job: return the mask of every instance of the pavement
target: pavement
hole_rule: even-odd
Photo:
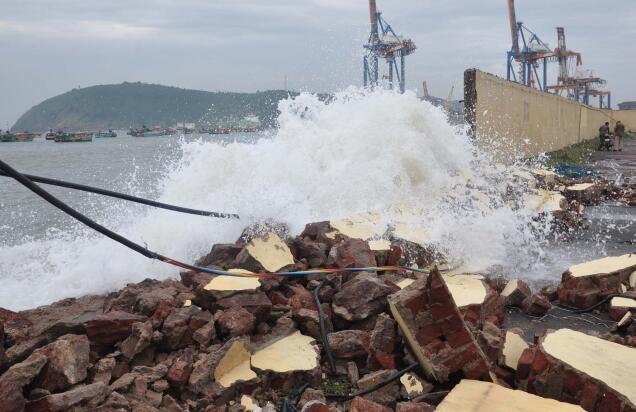
[[[636,138],[633,137],[624,139],[624,146],[622,152],[617,152],[597,151],[593,153],[591,159],[594,163],[592,168],[598,171],[603,176],[611,180],[628,178],[632,181],[636,181]]]

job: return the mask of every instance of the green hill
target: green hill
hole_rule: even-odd
[[[124,82],[116,85],[102,85],[76,89],[46,100],[30,109],[20,117],[11,129],[15,131],[42,131],[50,129],[86,130],[108,129],[125,129],[143,125],[169,127],[179,122],[194,123],[204,126],[231,126],[247,116],[257,116],[264,127],[274,126],[278,114],[277,109],[278,102],[290,95],[294,96],[298,93],[279,90],[249,93],[213,92],[191,90],[152,84]]]

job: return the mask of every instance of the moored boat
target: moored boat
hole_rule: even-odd
[[[92,140],[93,134],[89,132],[85,132],[65,133],[60,131],[55,134],[54,142],[91,142]]]
[[[95,133],[94,132],[94,137],[97,138],[112,138],[117,137],[117,133],[110,129],[107,132],[99,131]]]
[[[15,134],[14,134],[7,132],[3,132],[5,133],[0,133],[0,142],[15,142],[17,141],[16,138]]]
[[[22,133],[16,133],[15,135],[16,141],[21,142],[29,142],[34,140],[35,134],[33,133],[24,132]]]
[[[176,131],[172,129],[162,129],[159,127],[154,127],[150,129],[143,125],[141,129],[131,129],[129,133],[131,136],[138,137],[157,137],[162,136],[171,135],[176,133]]]

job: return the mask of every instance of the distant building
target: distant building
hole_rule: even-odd
[[[619,110],[636,110],[636,101],[627,101],[618,104]]]

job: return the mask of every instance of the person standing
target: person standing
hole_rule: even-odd
[[[610,129],[609,122],[605,122],[599,129],[599,134],[600,144],[598,150],[602,151],[605,148],[608,152],[610,149],[610,145],[606,145],[605,140],[605,138],[609,135],[610,131]]]
[[[617,122],[614,129],[614,133],[616,137],[617,142],[616,147],[618,151],[622,151],[623,147],[623,143],[625,131],[625,127],[623,123],[621,121],[617,121]]]

